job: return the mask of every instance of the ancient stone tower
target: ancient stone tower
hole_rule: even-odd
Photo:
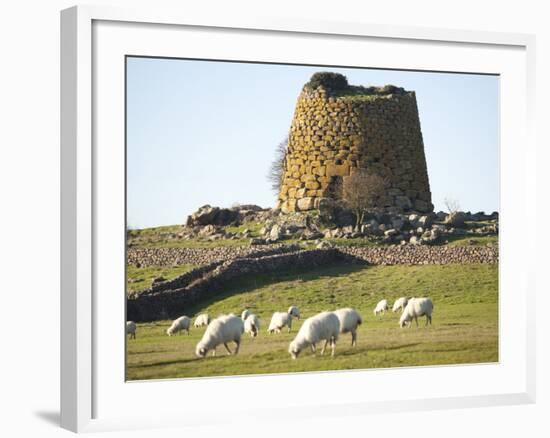
[[[337,198],[342,196],[336,188],[351,174],[359,169],[378,174],[387,180],[386,194],[380,201],[380,206],[389,211],[400,212],[412,211],[428,212],[433,210],[422,137],[415,93],[394,86],[374,87],[349,86],[345,76],[333,73],[316,73],[304,87],[298,99],[290,130],[278,205],[284,212],[303,211],[318,208],[323,198]]]

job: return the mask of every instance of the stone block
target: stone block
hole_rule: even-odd
[[[330,177],[331,176],[348,176],[350,173],[350,167],[348,163],[338,164],[329,163],[326,167],[326,175]]]
[[[306,198],[299,199],[297,202],[297,209],[301,211],[305,211],[310,210],[314,208],[314,198],[312,197],[304,197]]]

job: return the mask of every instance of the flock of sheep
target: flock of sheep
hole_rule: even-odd
[[[289,346],[288,351],[292,359],[296,359],[301,351],[309,347],[315,354],[317,343],[325,341],[320,354],[323,354],[330,343],[332,357],[334,356],[336,343],[340,334],[351,333],[351,345],[355,347],[357,340],[357,328],[364,321],[358,311],[351,308],[344,308],[333,311],[325,311],[317,314],[305,320],[294,339]],[[222,315],[211,321],[208,314],[201,314],[196,317],[193,325],[197,328],[206,326],[205,333],[196,346],[195,353],[198,357],[205,357],[208,351],[212,350],[212,355],[216,355],[216,347],[223,344],[229,354],[238,354],[242,335],[245,331],[252,337],[256,337],[260,329],[260,318],[248,310],[244,310],[240,317],[233,314]],[[401,309],[400,327],[411,326],[413,318],[418,326],[418,317],[426,316],[426,326],[432,322],[433,303],[430,298],[410,298],[402,297],[395,301],[392,308],[393,313]],[[291,306],[287,312],[275,312],[272,316],[268,329],[268,333],[280,333],[285,326],[291,331],[293,318],[300,319],[300,310],[295,306]],[[186,316],[182,316],[173,322],[166,332],[168,337],[186,331],[188,335],[192,320]],[[389,302],[384,298],[375,307],[374,314],[379,317],[389,310]],[[126,333],[132,338],[136,338],[137,324],[129,320],[126,324]],[[228,344],[232,342],[236,344],[235,350],[231,351]]]

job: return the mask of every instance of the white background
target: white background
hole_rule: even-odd
[[[3,5],[0,20],[1,43],[0,88],[0,149],[0,185],[2,204],[0,219],[0,262],[2,278],[0,375],[0,428],[9,436],[52,436],[70,434],[57,428],[59,395],[59,75],[59,10],[72,5],[70,1],[28,1]],[[550,31],[542,2],[526,1],[507,6],[504,2],[464,0],[458,3],[434,1],[337,2],[307,1],[248,2],[233,0],[204,6],[204,10],[215,10],[229,16],[244,8],[250,14],[366,22],[511,32],[529,32],[538,34],[537,75],[539,79],[537,102],[537,119],[539,150],[538,165],[539,187],[547,186],[548,134],[544,129],[550,116],[546,102],[550,102],[549,90],[543,79],[550,77]],[[377,415],[306,421],[281,424],[280,430],[291,436],[315,432],[319,436],[335,435],[344,428],[355,436],[409,436],[442,435],[446,437],[494,435],[505,436],[542,436],[548,433],[546,417],[550,411],[550,387],[548,377],[549,338],[543,315],[549,301],[542,275],[539,280],[537,309],[539,326],[537,343],[538,353],[538,401],[536,405],[527,406]],[[542,249],[548,245],[548,235],[542,227],[549,208],[542,202],[546,192],[539,189],[538,215],[525,211],[525,232],[534,232],[538,222],[540,240],[538,253],[529,256],[543,270],[546,262]],[[143,436],[169,436],[192,433],[207,437],[218,431],[206,426],[201,431],[144,431],[131,433]],[[263,437],[276,436],[279,431],[254,426],[254,434]],[[137,5],[151,2],[110,1],[95,4]],[[182,5],[181,1],[155,1],[159,7]],[[231,436],[243,435],[243,428],[229,429]],[[129,436],[130,432],[116,432],[108,436]]]

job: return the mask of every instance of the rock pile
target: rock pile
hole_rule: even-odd
[[[207,225],[224,226],[235,224],[236,225],[252,220],[260,220],[270,213],[270,209],[263,209],[256,205],[240,205],[230,208],[213,207],[209,205],[204,205],[195,212],[188,216],[186,222],[186,226],[191,227],[199,227]]]

